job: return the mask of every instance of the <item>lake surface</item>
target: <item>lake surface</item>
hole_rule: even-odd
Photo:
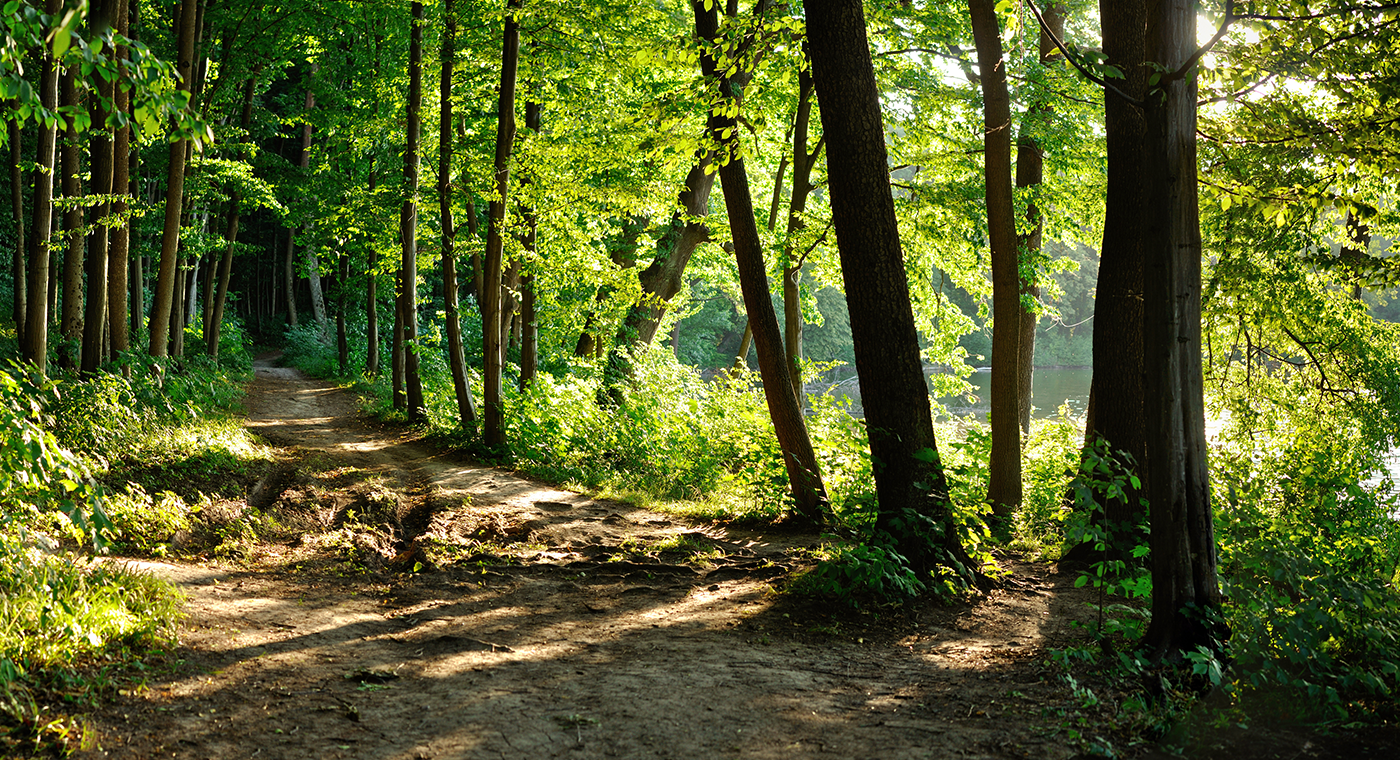
[[[1032,381],[1033,418],[1056,417],[1060,405],[1068,405],[1071,416],[1081,417],[1086,413],[1092,373],[1090,368],[1036,368]],[[986,421],[990,406],[990,371],[976,371],[967,378],[972,387],[971,397],[947,397],[940,400],[951,414]],[[809,393],[820,393],[830,386],[833,394],[849,398],[852,404],[851,413],[858,417],[863,416],[859,386],[853,375],[833,385],[811,383],[807,389]]]

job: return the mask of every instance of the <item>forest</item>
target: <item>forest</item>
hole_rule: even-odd
[[[987,756],[1299,756],[1338,757],[1400,749],[1396,691],[1400,684],[1400,267],[1400,4],[1374,0],[652,0],[320,0],[5,0],[0,64],[10,204],[0,211],[0,417],[0,756],[252,756],[249,730],[296,756],[453,757],[654,754],[651,737],[680,756],[905,756],[971,745]],[[731,747],[693,726],[664,730],[586,690],[583,663],[646,669],[600,643],[624,627],[650,652],[668,625],[687,679],[704,684],[739,650],[792,657],[714,713]],[[242,709],[235,676],[282,696],[325,691],[327,713],[363,732],[417,715],[391,696],[471,691],[484,670],[524,679],[506,700],[541,725],[498,747],[445,719],[432,740],[286,726]],[[840,711],[906,709],[880,723],[743,722],[812,689]],[[410,627],[418,661],[408,667],[364,620],[420,622],[439,606],[462,629],[433,639]],[[789,678],[845,674],[860,661],[890,690],[852,707],[841,680],[768,693]],[[988,683],[949,708],[931,671]],[[1092,370],[1082,388],[1051,397],[1033,389],[1070,368]],[[561,616],[511,625],[478,627],[536,606]],[[576,655],[529,647],[569,635],[592,641]],[[305,617],[258,618],[261,602],[305,605]],[[657,681],[654,695],[677,711],[700,710]],[[978,733],[996,709],[1009,738]],[[383,647],[345,655],[357,636]]]

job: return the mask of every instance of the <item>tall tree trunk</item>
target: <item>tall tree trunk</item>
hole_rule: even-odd
[[[288,227],[286,245],[283,258],[283,278],[288,324],[292,327],[299,327],[299,321],[296,303],[295,285],[296,281],[294,260],[295,230]]]
[[[366,299],[366,374],[372,377],[379,377],[381,363],[379,325],[377,303],[378,268],[377,251],[372,242],[368,247]],[[371,196],[376,188],[377,178],[376,167],[371,166],[368,186]]]
[[[177,140],[171,144],[169,152],[169,171],[166,189],[166,202],[159,268],[150,323],[150,356],[165,357],[169,352],[169,336],[176,279],[176,271],[182,213],[186,155],[189,140]],[[180,78],[178,89],[189,94],[193,84],[197,5],[196,0],[185,0],[180,5],[177,70]]]
[[[441,245],[441,259],[449,364],[452,375],[460,425],[464,431],[475,431],[477,414],[467,375],[461,329],[458,288],[457,263],[454,247],[456,230],[453,219],[453,189],[451,179],[453,140],[452,126],[453,116],[452,79],[454,70],[457,21],[456,0],[447,0],[444,15],[445,27],[442,35],[440,89],[438,189],[442,236]]]
[[[1095,300],[1095,323],[1093,333],[1093,387],[1094,409],[1091,438],[1102,439],[1112,450],[1126,452],[1138,464],[1138,475],[1144,480],[1151,478],[1146,453],[1143,375],[1143,270],[1144,220],[1149,212],[1143,174],[1145,124],[1141,107],[1109,91],[1105,95],[1106,146],[1108,159],[1105,219]],[[1109,63],[1123,73],[1125,78],[1114,80],[1117,88],[1138,101],[1145,99],[1148,74],[1144,56],[1146,7],[1144,0],[1101,0],[1100,9],[1104,48]],[[1145,538],[1136,529],[1145,516],[1137,491],[1131,488],[1122,498],[1104,499],[1103,527],[1110,533],[1106,546],[1110,558],[1127,559],[1132,548]],[[1083,561],[1095,555],[1092,542],[1071,549],[1066,558]]]
[[[322,284],[319,272],[319,260],[315,246],[306,246],[304,252],[313,317],[323,330],[327,327],[328,321]],[[309,182],[309,150],[312,134],[312,127],[310,122],[303,124],[298,159],[298,164],[303,182]],[[303,117],[315,108],[314,94],[309,88],[305,96]]]
[[[350,256],[344,241],[341,242],[338,260],[338,277],[336,285],[336,329],[338,364],[341,375],[348,375],[350,371],[350,362],[346,316],[346,311],[350,279]]]
[[[1221,604],[1206,458],[1201,358],[1200,299],[1201,240],[1199,226],[1196,149],[1196,70],[1180,71],[1196,49],[1196,4],[1188,0],[1151,0],[1147,3],[1145,57],[1179,73],[1164,75],[1144,104],[1143,180],[1148,190],[1148,214],[1144,228],[1144,332],[1145,398],[1153,400],[1147,418],[1148,499],[1150,506],[1153,592],[1152,618],[1144,643],[1158,656],[1177,656],[1203,644],[1217,649],[1230,634],[1214,615]]]
[[[112,212],[122,220],[113,231],[109,255],[108,278],[108,328],[111,351],[114,357],[130,350],[129,313],[131,305],[128,299],[129,279],[130,223],[125,217],[129,209],[130,177],[131,130],[129,124],[119,128],[115,136],[112,192],[114,196]],[[129,0],[117,0],[117,32],[124,37],[131,33],[130,26]],[[131,109],[129,92],[117,87],[115,105],[119,112],[128,113]],[[118,46],[117,59],[124,62],[128,54],[127,46]]]
[[[773,309],[745,165],[740,150],[738,116],[729,114],[738,104],[741,87],[721,72],[721,63],[708,51],[701,53],[700,64],[706,79],[718,88],[719,98],[731,109],[712,109],[707,126],[710,137],[722,150],[719,172],[724,194],[745,305],[756,343],[765,398],[782,453],[796,512],[817,525],[825,521],[828,503],[818,464],[794,390],[775,313]],[[697,35],[702,40],[717,42],[719,27],[718,9],[708,3],[692,2]]]
[[[106,125],[108,113],[106,104],[111,102],[115,94],[115,83],[98,77],[96,83],[97,91],[90,104],[90,111],[94,133],[90,143],[91,192],[101,198],[96,208],[93,229],[89,237],[86,272],[87,297],[82,338],[81,370],[85,373],[94,373],[103,362],[108,290],[108,262],[110,229],[107,219],[111,211],[110,199],[114,177],[114,133]]]
[[[419,366],[417,295],[417,197],[419,181],[419,148],[421,125],[422,81],[422,39],[423,3],[416,0],[412,4],[413,19],[410,38],[409,86],[404,163],[405,193],[400,216],[402,243],[401,276],[403,287],[399,302],[403,325],[405,352],[404,361],[407,411],[411,420],[422,421],[426,416]]]
[[[24,331],[26,326],[26,300],[27,290],[25,281],[27,260],[25,248],[25,230],[23,214],[22,131],[17,120],[7,121],[7,133],[10,151],[10,186],[12,198],[12,211],[14,222],[15,246],[12,251],[13,315],[19,346],[25,345]]]
[[[994,8],[995,0],[968,0],[977,52],[980,82],[984,103],[984,143],[986,211],[991,251],[993,291],[993,335],[990,401],[991,449],[987,498],[996,516],[1005,520],[1020,506],[1022,495],[1018,384],[1020,352],[1020,277],[1012,194],[1010,101],[999,27]]]
[[[855,358],[866,415],[878,500],[877,530],[890,535],[897,549],[917,571],[949,566],[965,583],[977,582],[979,569],[962,546],[951,510],[947,482],[938,453],[890,187],[878,91],[871,62],[861,0],[806,0],[807,27],[813,59],[813,74],[828,151],[831,203],[851,321]],[[909,520],[910,512],[932,522],[933,531],[920,527],[924,520]]]
[[[67,370],[77,369],[82,336],[82,281],[85,241],[82,231],[85,221],[84,209],[77,202],[82,198],[81,171],[81,152],[74,122],[70,117],[61,142],[61,185],[64,198],[68,205],[63,214],[64,254],[60,332],[62,339],[58,359],[59,366]],[[63,71],[60,82],[60,99],[62,107],[76,109],[79,105],[75,69],[70,67]]]
[[[32,221],[28,242],[27,303],[24,356],[41,375],[47,372],[48,330],[50,300],[48,296],[51,263],[50,244],[52,223],[56,128],[41,121],[37,126],[36,166],[32,199]],[[41,104],[46,110],[53,111],[58,105],[58,68],[48,45],[43,45],[39,89]],[[44,12],[51,16],[57,15],[63,6],[61,0],[45,0]]]
[[[1035,310],[1026,306],[1039,300],[1040,290],[1038,279],[1033,275],[1022,280],[1020,294],[1019,353],[1017,390],[1020,426],[1024,434],[1029,434],[1031,417],[1035,345],[1038,316]],[[1033,192],[1042,184],[1044,151],[1036,135],[1053,113],[1052,99],[1042,95],[1032,104],[1023,120],[1017,148],[1016,171],[1016,188]],[[1064,8],[1058,3],[1045,3],[1041,12],[1047,29],[1041,29],[1039,37],[1039,62],[1047,67],[1058,52],[1050,35],[1063,39]],[[1017,235],[1018,254],[1021,258],[1038,257],[1043,243],[1043,216],[1033,196],[1027,204],[1025,233]]]
[[[519,386],[522,391],[528,388],[536,376],[538,363],[538,334],[536,320],[536,305],[533,274],[525,273],[520,276],[521,309],[518,322],[521,331],[520,348],[520,367]],[[537,220],[534,206],[530,205],[521,210],[525,228],[521,241],[523,251],[530,260],[529,266],[534,267],[537,242]],[[526,106],[526,127],[532,138],[538,135],[541,129],[542,107],[539,102],[527,101]],[[530,180],[528,174],[522,177],[522,189]]]
[[[798,233],[806,226],[802,216],[805,212],[807,200],[814,187],[811,181],[812,170],[822,149],[821,141],[809,153],[808,142],[813,87],[810,71],[804,68],[798,75],[799,97],[793,125],[792,146],[793,188],[789,206],[786,240],[783,251],[783,294],[785,325],[784,335],[786,360],[799,407],[804,405],[806,396],[802,381],[801,371],[803,328],[800,282],[806,252],[798,252],[796,246]]]
[[[207,307],[206,350],[211,357],[218,358],[222,322],[226,306],[234,248],[239,234],[241,196],[235,189],[230,195],[225,224],[225,237],[227,244],[220,259],[217,278],[217,287],[211,307]],[[240,128],[245,140],[249,140],[248,131],[251,124],[256,77],[252,75],[245,80],[240,117]],[[238,155],[240,161],[245,159],[247,153],[240,149]]]
[[[483,345],[485,371],[484,376],[484,441],[488,447],[501,448],[506,444],[502,398],[503,347],[502,342],[502,268],[505,213],[508,196],[511,153],[516,131],[515,111],[515,95],[519,54],[519,38],[517,14],[521,0],[508,0],[503,32],[501,78],[498,107],[498,125],[494,164],[494,179],[490,204],[488,234],[483,263]]]

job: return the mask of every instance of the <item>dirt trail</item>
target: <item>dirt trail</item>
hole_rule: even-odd
[[[1039,566],[1018,566],[1016,580],[967,607],[910,609],[869,627],[772,591],[773,581],[801,563],[793,549],[815,544],[815,536],[771,536],[683,523],[676,518],[581,496],[466,461],[358,420],[349,394],[261,360],[247,400],[249,426],[296,462],[311,462],[331,489],[313,490],[290,464],[256,487],[248,501],[291,522],[329,531],[383,505],[381,532],[340,529],[338,544],[298,539],[267,545],[241,564],[141,564],[181,585],[189,598],[175,666],[94,716],[101,756],[143,758],[778,758],[1069,757],[1075,751],[1041,707],[1063,699],[1064,688],[1044,679],[1039,659],[1045,646],[1069,642],[1068,620],[1078,614],[1070,577]],[[525,547],[514,564],[475,555],[436,569],[421,546],[465,544],[482,535]],[[645,545],[678,534],[711,552],[702,562],[630,555],[616,562],[619,547]]]

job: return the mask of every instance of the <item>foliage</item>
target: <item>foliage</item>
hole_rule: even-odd
[[[876,544],[841,544],[829,552],[816,567],[793,580],[790,590],[796,593],[820,596],[840,601],[854,607],[859,607],[862,602],[887,603],[905,602],[924,593],[929,587],[909,566],[907,560],[890,547]]]

